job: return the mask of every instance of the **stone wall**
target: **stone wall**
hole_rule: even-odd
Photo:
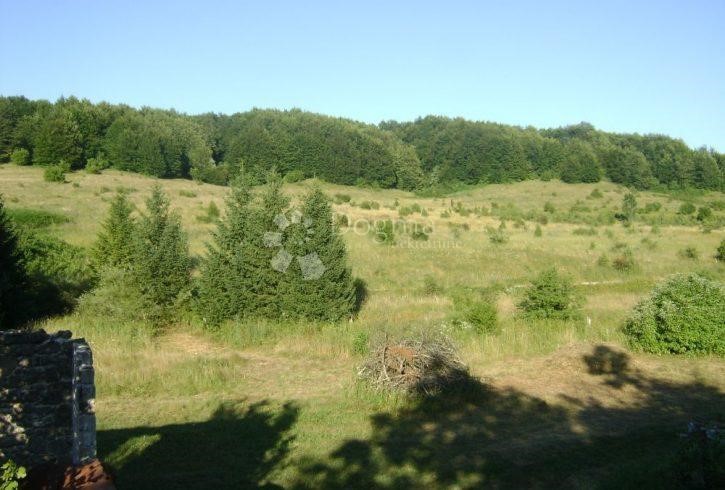
[[[58,462],[62,464],[80,464],[95,457],[95,418],[93,406],[95,394],[91,351],[84,339],[72,339],[70,331],[62,331],[52,334],[40,331],[0,331],[0,462],[10,458],[22,466],[30,467],[46,462]]]

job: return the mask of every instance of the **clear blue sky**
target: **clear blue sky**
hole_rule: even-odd
[[[298,108],[376,123],[385,119],[410,120],[420,115],[437,114],[540,127],[557,126],[586,120],[605,130],[647,133],[656,132],[683,138],[691,146],[708,145],[725,152],[725,0],[592,1],[516,1],[359,2],[263,1],[253,2],[189,1],[0,0],[0,94],[52,99],[62,95],[167,108],[193,113],[210,111],[230,113],[255,107]]]

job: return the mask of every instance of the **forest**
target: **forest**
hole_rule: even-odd
[[[641,190],[694,189],[723,190],[725,154],[706,148],[691,149],[681,140],[662,135],[618,134],[601,131],[586,122],[558,128],[541,129],[426,115],[411,122],[385,121],[375,125],[298,110],[255,109],[230,115],[210,113],[195,115],[146,107],[140,109],[70,97],[51,102],[12,96],[0,98],[0,162],[89,170],[111,168],[165,178],[189,178],[206,183],[227,184],[242,170],[259,184],[273,167],[289,182],[315,177],[331,183],[411,190],[450,188],[467,184],[508,183],[533,179],[560,179],[567,183],[595,183],[604,179]]]

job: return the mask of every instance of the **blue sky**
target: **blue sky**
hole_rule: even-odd
[[[409,120],[421,115],[436,114],[542,127],[587,121],[608,131],[670,134],[696,147],[705,144],[725,152],[725,0],[623,1],[527,1],[351,2],[215,1],[193,2],[70,0],[38,1],[0,0],[0,94],[55,99],[61,95],[168,108],[194,113],[210,111],[230,113],[255,107],[298,108],[375,123],[385,119]]]

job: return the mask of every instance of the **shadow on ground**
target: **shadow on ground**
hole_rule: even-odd
[[[626,403],[603,404],[594,399],[561,398],[553,403],[513,390],[495,389],[470,378],[447,392],[411,403],[404,408],[371,416],[372,434],[369,439],[347,440],[324,459],[300,461],[296,488],[677,488],[718,488],[705,482],[699,468],[682,468],[680,452],[681,434],[691,419],[722,420],[725,397],[719,389],[702,384],[680,384],[651,378],[631,367],[629,355],[606,346],[598,346],[582,359],[589,373],[627,399]]]
[[[112,464],[119,489],[200,489],[278,488],[266,481],[271,470],[284,465],[293,439],[289,432],[297,421],[299,409],[293,403],[275,407],[266,402],[260,402],[241,409],[234,404],[221,404],[211,418],[204,422],[115,430],[98,431],[99,457]]]

